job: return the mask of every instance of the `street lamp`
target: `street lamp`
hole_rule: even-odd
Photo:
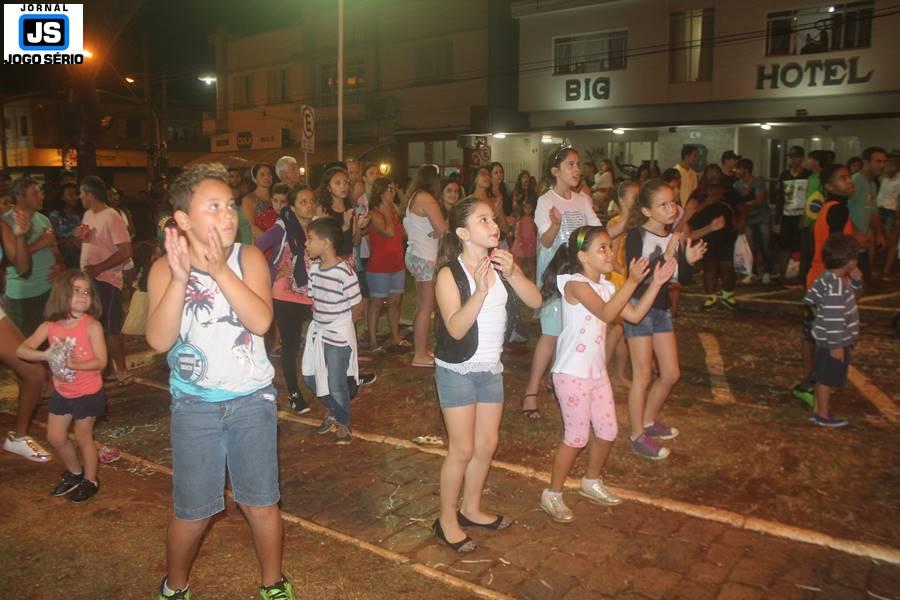
[[[200,76],[199,75],[198,80],[204,83],[208,86],[211,86],[212,84],[216,83],[217,80],[215,76]]]
[[[128,76],[127,75],[124,79],[125,82],[129,84],[134,84],[136,80],[132,77]]]
[[[89,59],[93,58],[93,54],[89,49],[85,48],[84,48],[82,52],[83,56],[88,59]]]

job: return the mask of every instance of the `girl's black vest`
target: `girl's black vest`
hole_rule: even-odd
[[[461,340],[456,340],[447,332],[442,315],[436,314],[436,340],[435,357],[442,361],[455,364],[462,363],[474,356],[478,346],[478,326],[476,321]],[[519,308],[516,300],[517,296],[509,283],[497,273],[506,289],[508,295],[506,305],[507,319],[504,339],[509,342],[509,337],[516,329],[521,329]],[[450,269],[459,292],[461,305],[465,304],[471,295],[469,283],[464,268],[459,260],[453,260],[446,266]]]

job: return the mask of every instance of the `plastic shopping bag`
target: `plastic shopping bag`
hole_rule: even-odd
[[[129,335],[144,335],[148,311],[148,296],[147,292],[137,290],[133,293],[126,318],[122,328],[122,333]]]
[[[753,254],[745,234],[740,234],[737,238],[735,244],[733,262],[735,272],[742,275],[750,275],[753,271]]]

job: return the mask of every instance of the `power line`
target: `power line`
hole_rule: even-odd
[[[675,45],[665,42],[629,48],[623,55],[625,61],[663,54],[667,54],[705,47],[719,48],[766,40],[769,36],[767,30],[755,30],[715,36],[710,40],[691,41]],[[482,67],[454,73],[448,81],[439,83],[450,85],[496,77],[529,75],[555,69],[555,60],[552,56],[548,59],[543,59],[496,68]],[[419,77],[400,80],[394,80],[381,85],[378,89],[379,94],[415,89],[423,84]],[[188,69],[177,69],[164,75],[158,74],[150,78],[152,83],[158,83],[164,80],[173,81],[196,78],[196,73]],[[323,95],[316,93],[297,92],[290,94],[279,104],[298,103],[313,103]],[[900,5],[874,8],[870,21],[900,14]],[[815,22],[791,29],[791,34],[795,35],[819,29]],[[607,56],[606,52],[581,56],[585,62]],[[245,108],[252,110],[263,110],[271,104],[266,103]],[[403,111],[424,113],[439,112],[430,109],[412,109]],[[364,90],[359,94],[374,97],[374,91]],[[280,118],[284,122],[294,122],[289,119]],[[766,58],[785,58],[782,56],[774,56]],[[571,75],[582,75],[580,72]]]

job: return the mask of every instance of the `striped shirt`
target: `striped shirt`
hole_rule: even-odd
[[[859,313],[857,303],[857,298],[861,284],[857,281],[845,279],[836,275],[831,271],[826,270],[815,282],[808,291],[804,299],[805,304],[816,306],[816,314],[812,334],[818,346],[830,348],[842,348],[853,345],[859,333]]]
[[[342,260],[334,266],[326,269],[322,269],[319,262],[314,263],[309,272],[308,294],[312,300],[313,312],[313,319],[320,324],[330,324],[351,313],[351,307],[361,302],[361,294],[358,278],[356,274],[346,261]],[[329,344],[339,346],[347,346],[349,341],[329,333],[324,339]]]

